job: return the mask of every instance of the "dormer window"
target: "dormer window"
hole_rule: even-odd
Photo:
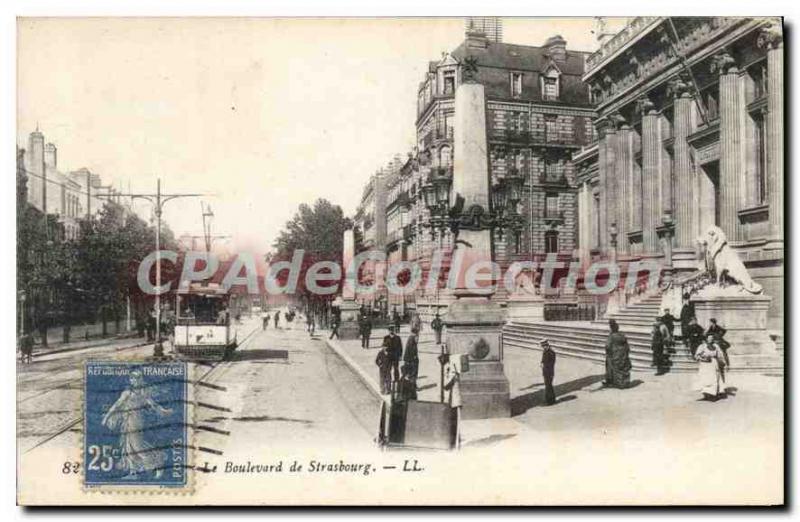
[[[558,100],[559,96],[559,81],[560,73],[555,67],[551,67],[542,77],[542,83],[541,87],[543,100],[554,101]]]
[[[443,77],[443,94],[448,95],[454,94],[455,90],[455,71],[445,71]]]
[[[516,98],[522,96],[523,74],[518,72],[512,72],[510,76],[511,84],[511,97]]]

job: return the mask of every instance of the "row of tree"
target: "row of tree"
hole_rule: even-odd
[[[155,249],[155,229],[131,211],[119,204],[109,201],[94,218],[80,220],[80,232],[75,240],[66,238],[56,216],[45,216],[27,201],[27,178],[23,169],[17,169],[17,289],[23,330],[28,333],[37,332],[43,343],[47,343],[47,329],[54,326],[63,326],[65,343],[69,341],[71,327],[77,324],[92,324],[101,321],[103,334],[107,334],[107,323],[115,321],[119,332],[119,321],[129,312],[141,323],[153,301],[139,292],[136,279],[139,262]],[[161,248],[175,249],[176,243],[170,230],[162,225]]]

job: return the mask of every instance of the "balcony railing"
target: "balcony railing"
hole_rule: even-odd
[[[495,129],[491,131],[490,136],[492,139],[501,140],[512,143],[540,145],[561,145],[577,147],[581,145],[576,136],[575,132],[569,133],[554,131],[549,132],[544,128],[536,128],[531,130]]]
[[[589,73],[603,62],[603,61],[636,37],[653,24],[659,17],[650,16],[648,17],[636,17],[625,27],[620,31],[610,38],[606,40],[596,52],[588,56],[586,60],[586,71]]]

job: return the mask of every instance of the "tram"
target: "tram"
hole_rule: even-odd
[[[182,360],[219,361],[229,358],[237,346],[237,328],[232,324],[229,308],[230,294],[218,283],[191,283],[188,288],[179,290],[176,295],[176,312],[174,336],[174,351],[177,357]]]

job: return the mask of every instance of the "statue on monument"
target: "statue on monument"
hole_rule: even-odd
[[[527,268],[520,271],[516,276],[514,280],[514,287],[513,296],[523,296],[527,295],[532,296],[539,294],[538,278],[539,274],[534,272]]]
[[[763,290],[762,286],[753,281],[743,263],[736,252],[728,244],[725,233],[718,226],[711,226],[703,236],[699,237],[698,241],[703,249],[705,267],[706,271],[715,273],[715,288],[725,288],[728,282],[734,282],[740,289],[753,294],[761,294]]]

